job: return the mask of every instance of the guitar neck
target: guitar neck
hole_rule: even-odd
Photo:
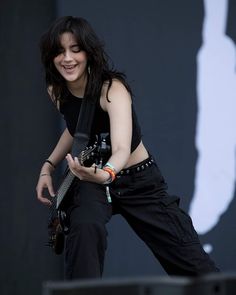
[[[72,183],[75,177],[75,176],[69,169],[68,172],[64,179],[62,184],[58,190],[57,195],[57,206],[56,204],[57,210],[62,201],[65,195]]]

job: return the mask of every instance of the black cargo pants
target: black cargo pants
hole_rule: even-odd
[[[73,196],[66,210],[68,217],[70,230],[66,242],[66,279],[87,278],[93,278],[102,276],[105,252],[107,245],[107,237],[106,224],[115,212],[122,215],[136,233],[147,245],[169,275],[178,275],[191,276],[202,275],[206,273],[219,271],[208,255],[203,249],[199,241],[198,236],[193,227],[191,219],[178,205],[180,198],[173,196],[169,196],[166,191],[167,186],[154,160],[151,157],[146,160],[128,169],[125,169],[118,174],[116,179],[109,187],[108,193],[106,186],[88,182],[79,181],[74,184],[73,191]],[[109,192],[113,202],[109,202]]]

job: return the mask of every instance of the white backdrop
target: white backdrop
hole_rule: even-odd
[[[222,214],[226,212],[234,196],[235,184],[235,158],[236,136],[235,125],[236,127],[236,75],[235,70],[236,64],[235,60],[236,49],[235,45],[231,39],[226,35],[226,30],[228,10],[228,0],[204,0],[205,15],[203,26],[203,43],[199,51],[197,58],[197,98],[198,106],[197,115],[196,144],[198,155],[196,166],[196,171],[194,193],[190,208],[190,214],[193,219],[195,227],[200,234],[205,234],[217,225]],[[207,250],[211,250],[213,245],[208,245]]]

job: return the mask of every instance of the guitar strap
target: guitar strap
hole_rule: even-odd
[[[72,157],[77,156],[84,150],[88,143],[90,136],[92,124],[94,117],[95,109],[97,101],[97,97],[96,99],[87,98],[83,98],[76,127],[71,151]]]

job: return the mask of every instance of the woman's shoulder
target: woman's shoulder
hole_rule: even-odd
[[[50,84],[47,88],[47,92],[50,98],[54,104],[56,104],[56,100],[54,95],[53,92],[53,86],[51,85]]]
[[[47,91],[49,96],[53,103],[57,108],[59,111],[60,109],[60,103],[58,99],[57,101],[53,93],[53,87],[54,86],[50,85],[47,87]]]
[[[111,83],[107,80],[108,81],[104,81],[102,89],[103,91],[107,91],[107,89],[110,93],[110,91],[115,92],[124,91],[128,92],[127,88],[126,87],[122,81],[117,78],[113,78],[111,81]]]
[[[122,101],[130,101],[131,103],[131,95],[130,93],[124,84],[119,79],[115,78],[111,80],[111,84],[109,81],[105,81],[103,84],[101,94],[101,98],[100,100],[101,106],[103,110],[107,110],[107,106],[112,102],[117,103],[122,103]]]
[[[101,97],[104,99],[110,100],[114,97],[120,96],[119,97],[123,96],[131,98],[131,94],[130,93],[124,84],[123,82],[116,78],[112,79],[111,82],[107,81],[104,81],[102,88],[101,95]]]

